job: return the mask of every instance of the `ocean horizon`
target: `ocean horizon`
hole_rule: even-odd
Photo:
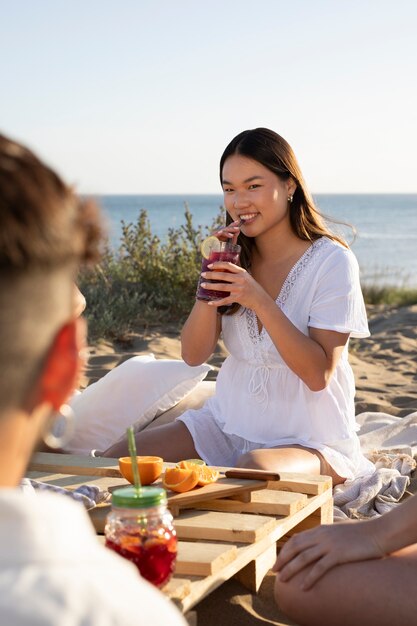
[[[344,236],[350,244],[358,260],[361,272],[362,284],[396,285],[403,287],[417,287],[417,194],[312,194],[317,206],[323,215],[339,223],[330,223],[330,227]],[[152,232],[162,240],[166,237],[169,228],[179,228],[184,222],[185,204],[189,207],[195,225],[210,226],[219,213],[223,203],[223,196],[218,194],[107,194],[93,196],[99,201],[108,222],[109,243],[115,250],[119,247],[122,230],[122,220],[126,223],[135,223],[142,209],[147,210]],[[344,226],[339,222],[344,222],[352,226],[356,232],[355,238],[351,228]]]

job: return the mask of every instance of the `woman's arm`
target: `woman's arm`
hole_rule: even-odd
[[[197,300],[190,314],[183,327],[181,335],[181,347],[182,357],[187,364],[193,366],[199,365],[207,360],[214,351],[221,331],[221,318],[216,309],[208,306],[205,302]]]
[[[278,573],[281,581],[286,581],[308,566],[312,566],[303,583],[304,590],[310,588],[329,570],[339,564],[350,562],[381,558],[400,549],[417,542],[417,494],[388,513],[368,521],[358,522],[337,523],[333,526],[323,526],[297,534],[284,544],[273,568]]]
[[[325,388],[330,380],[349,337],[349,333],[340,333],[333,331],[310,328],[308,336],[297,329],[281,310],[265,290],[242,268],[230,263],[219,262],[213,265],[213,271],[204,275],[211,280],[220,280],[228,282],[216,283],[211,288],[218,290],[230,291],[230,297],[210,303],[209,308],[237,302],[242,305],[253,310],[270,336],[275,346],[288,367],[313,391],[319,391]],[[216,268],[227,269],[229,273],[215,271]]]
[[[281,356],[290,369],[303,380],[306,385],[313,391],[319,391],[325,388],[330,381],[350,334],[313,328],[309,328],[309,335],[307,336],[296,328],[271,298],[265,293],[266,298],[260,299],[259,304],[255,312],[270,336]]]

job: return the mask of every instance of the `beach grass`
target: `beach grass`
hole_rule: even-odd
[[[189,207],[185,205],[184,224],[177,228],[169,228],[167,238],[163,241],[153,234],[146,209],[140,212],[136,223],[122,223],[122,234],[119,247],[113,250],[107,245],[100,263],[91,269],[82,271],[79,277],[79,286],[88,303],[86,314],[89,327],[89,338],[92,343],[102,338],[126,340],[133,331],[151,326],[176,323],[181,324],[188,314],[195,296],[197,282],[201,268],[200,243],[207,235],[222,225],[224,219],[221,211],[209,227],[195,226]],[[417,289],[404,286],[384,285],[379,278],[375,285],[367,283],[363,288],[365,302],[370,305],[404,306],[417,303]]]
[[[89,336],[92,341],[100,338],[123,339],[134,329],[162,323],[182,322],[189,312],[190,306],[194,299],[201,266],[200,244],[203,239],[211,232],[221,226],[223,219],[221,212],[214,220],[210,227],[195,226],[188,205],[185,205],[184,224],[177,228],[169,228],[166,240],[162,241],[152,233],[149,219],[146,210],[141,210],[136,223],[122,223],[122,234],[119,247],[115,250],[107,246],[101,262],[92,269],[82,271],[79,277],[79,286],[88,303],[86,315],[89,326]]]

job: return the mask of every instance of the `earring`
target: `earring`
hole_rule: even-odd
[[[293,202],[293,195],[290,194],[287,199],[290,204]]]
[[[55,450],[60,449],[70,440],[74,431],[74,413],[71,407],[67,404],[63,404],[58,412],[52,416],[49,423],[42,436],[44,443],[50,448]]]

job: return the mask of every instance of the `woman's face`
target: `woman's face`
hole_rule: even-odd
[[[227,158],[224,164],[222,175],[222,183],[225,207],[233,220],[243,219],[244,223],[241,228],[242,232],[249,237],[256,237],[271,230],[279,229],[283,223],[289,226],[288,196],[294,192],[295,184],[293,180],[283,181],[266,167],[256,161],[241,155],[236,154]]]

